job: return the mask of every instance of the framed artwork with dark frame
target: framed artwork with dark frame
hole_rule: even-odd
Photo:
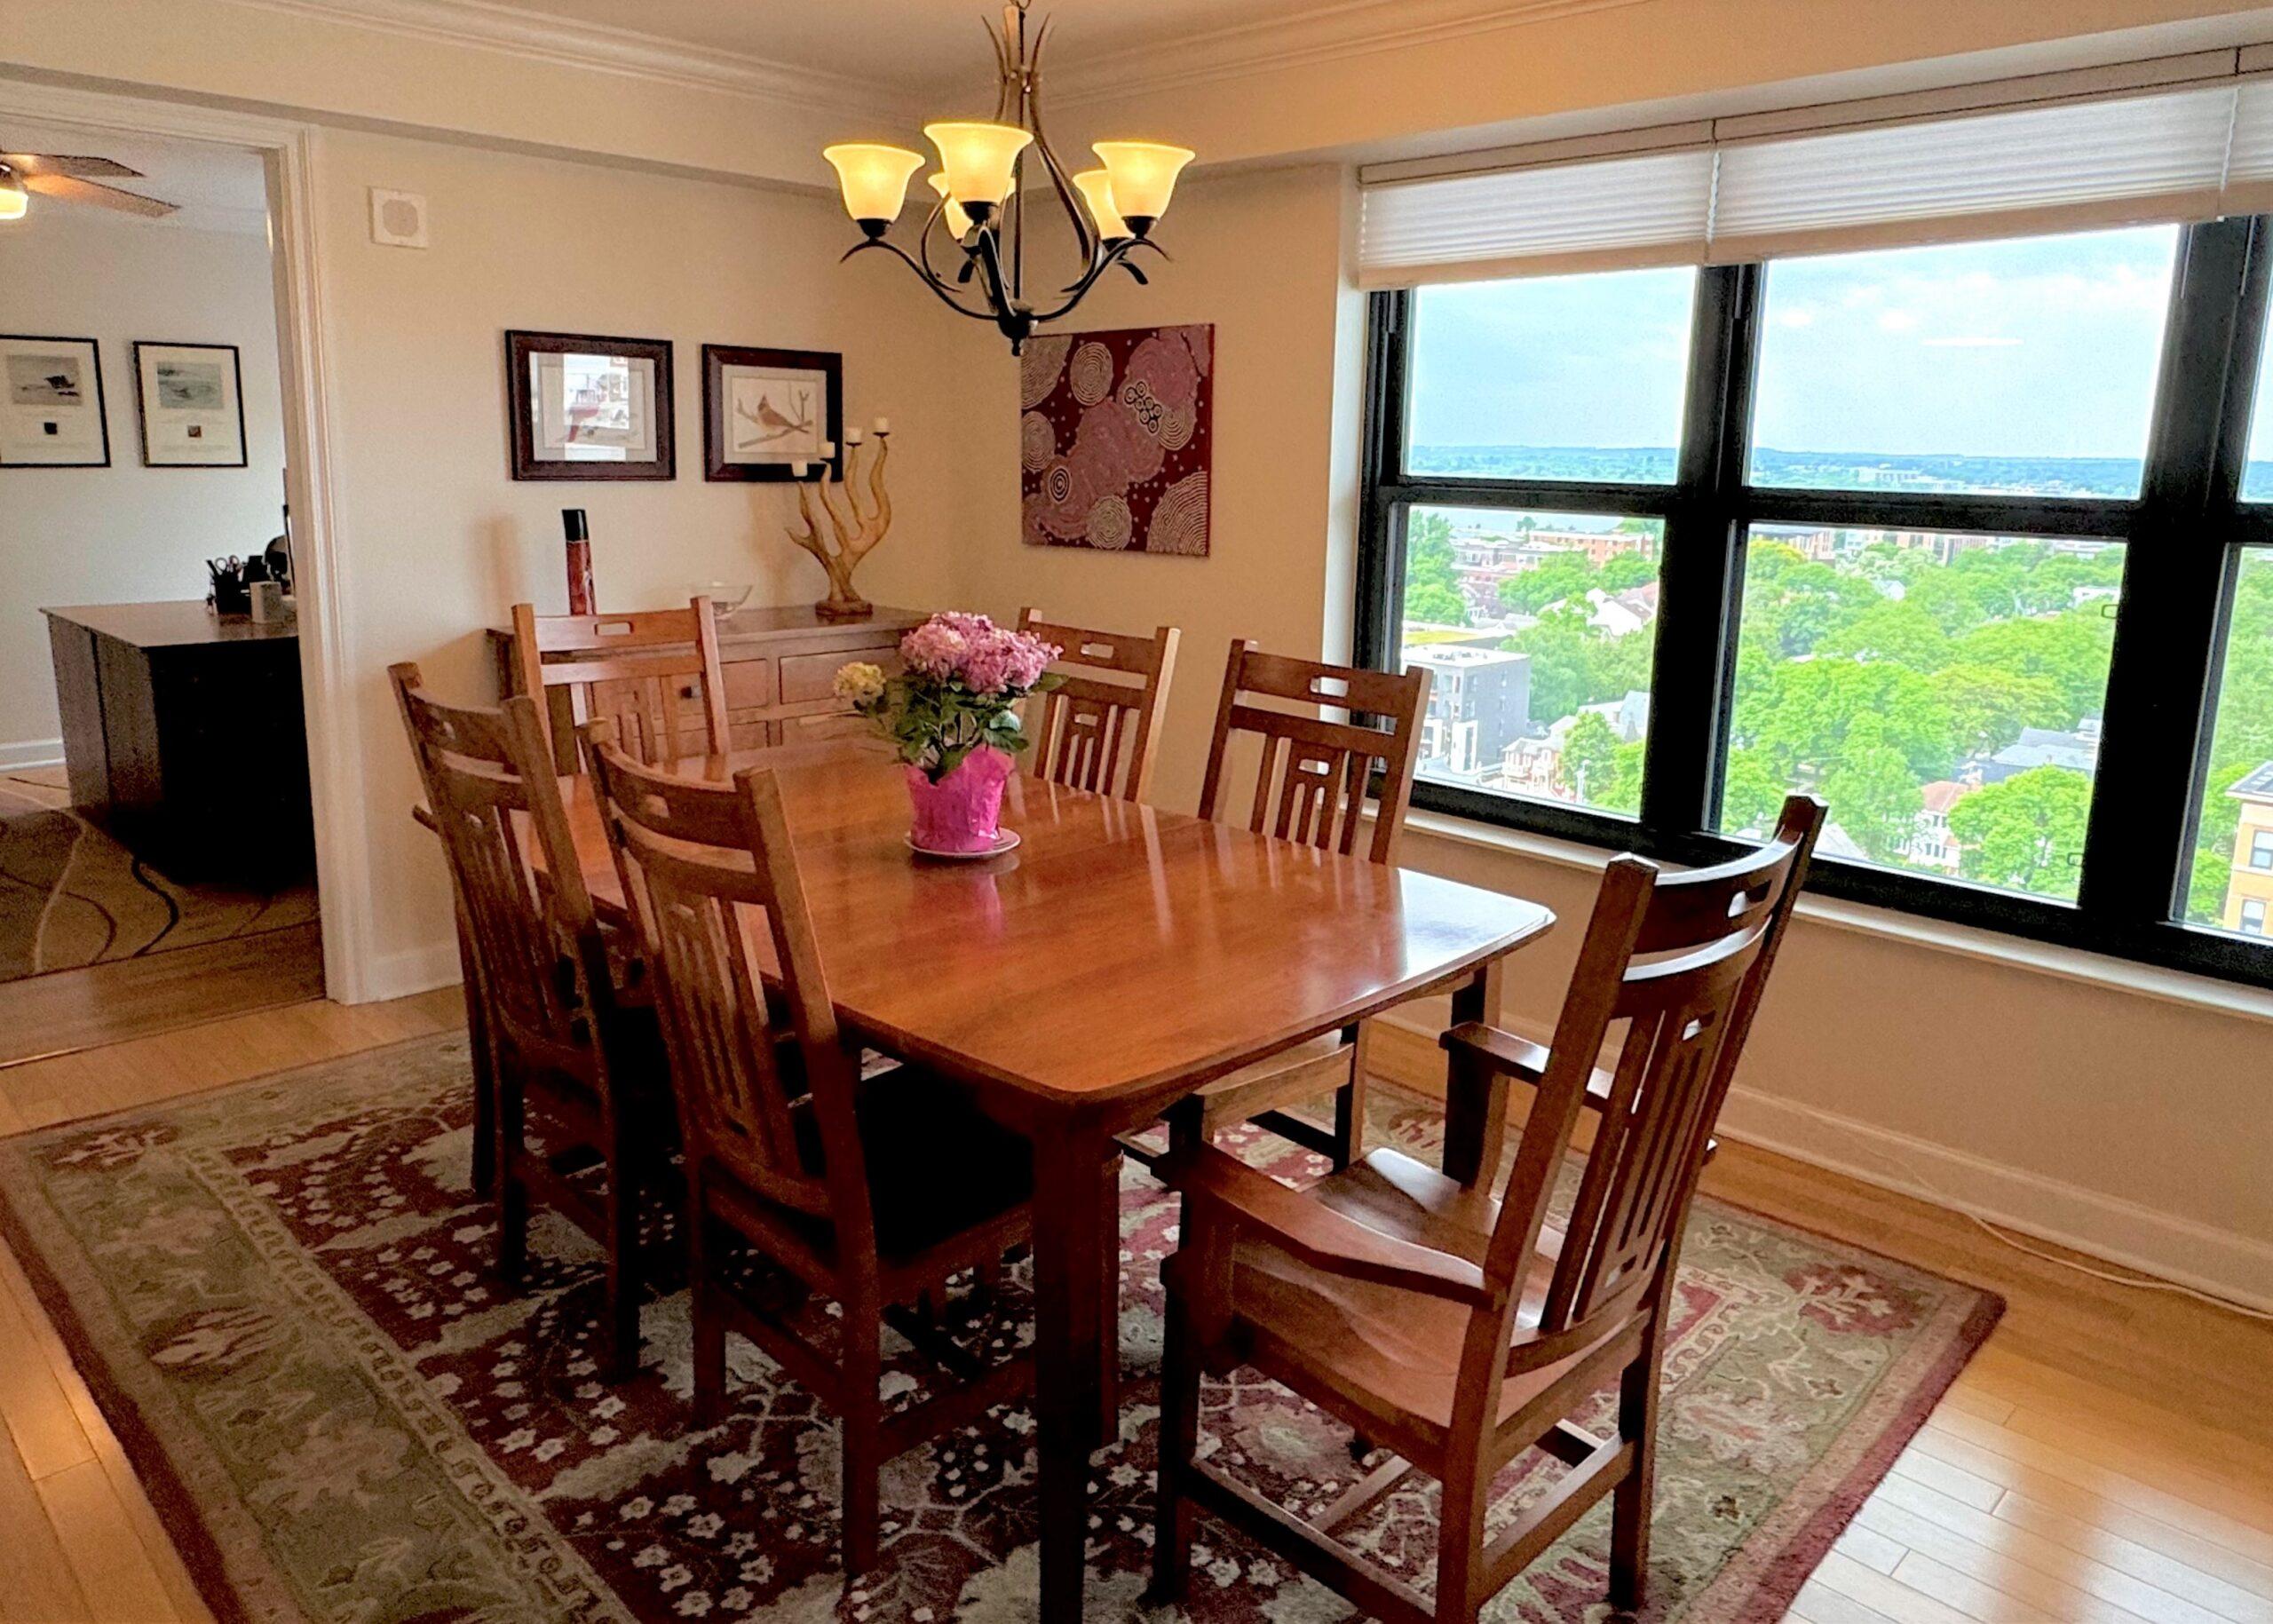
[[[794,478],[796,464],[827,464],[833,476],[842,477],[843,457],[842,354],[707,345],[703,346],[705,479],[711,481],[786,481]]]
[[[248,463],[239,351],[236,345],[138,341],[132,345],[142,464],[153,468],[244,468]]]
[[[30,467],[107,468],[111,456],[97,339],[0,334],[0,468]]]
[[[672,345],[669,341],[513,330],[506,332],[511,476],[515,480],[670,480],[676,478]]]

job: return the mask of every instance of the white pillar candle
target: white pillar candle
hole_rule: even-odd
[[[866,434],[862,429],[855,427],[846,432],[847,445],[858,448],[863,441]]]
[[[890,418],[879,416],[875,421],[874,431],[878,436],[887,436],[891,432]]]
[[[803,479],[808,475],[809,463],[800,460],[791,463],[793,477],[797,479]]]

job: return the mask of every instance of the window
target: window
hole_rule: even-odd
[[[1390,669],[1428,661],[1445,696],[1425,745],[1414,804],[1683,864],[1722,860],[1762,832],[1793,788],[1822,796],[1831,817],[1810,885],[1821,893],[2272,986],[2263,916],[2273,906],[2273,376],[2249,386],[2273,268],[2273,215],[2211,222],[1648,273],[1611,272],[1374,295],[1366,527],[1357,615],[1360,656]],[[1523,693],[1493,718],[1464,667]]]
[[[1433,673],[1418,772],[1424,779],[1489,793],[1543,798],[1630,817],[1639,807],[1664,525],[1656,519],[1427,506],[1412,511],[1407,520],[1398,661]]]
[[[1830,821],[1820,848],[1829,854],[2064,899],[2076,897],[2099,742],[2124,548],[2118,543],[1854,527],[1754,527],[1746,550],[1737,672],[1719,825],[1724,831],[1755,836],[1772,826],[1785,794],[1802,788],[1826,799]]]
[[[1760,487],[2130,498],[2139,492],[2173,266],[2176,228],[2157,227],[2076,236],[1962,244],[1784,261],[1767,266],[1751,478]]]
[[[1414,298],[1410,397],[1405,466],[1411,474],[1458,478],[1671,483],[1680,440],[1695,273],[1684,267],[1422,289]]]

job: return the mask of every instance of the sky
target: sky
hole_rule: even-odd
[[[2177,239],[2176,227],[2146,227],[2065,237],[1964,244],[1774,262],[1765,289],[1755,444],[1778,450],[1997,456],[2140,457],[2145,448]],[[1667,448],[1678,443],[1695,272],[1675,268],[1424,289],[1416,298],[1413,444]],[[2259,417],[2273,416],[2272,390]]]

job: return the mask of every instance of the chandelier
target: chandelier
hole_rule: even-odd
[[[1001,29],[987,25],[1000,71],[1000,91],[994,122],[936,122],[923,127],[941,162],[927,181],[939,198],[916,236],[913,255],[886,234],[905,207],[909,181],[928,161],[917,152],[878,142],[838,144],[822,154],[836,170],[845,205],[864,235],[843,258],[872,250],[886,250],[908,265],[937,297],[960,314],[994,323],[1017,354],[1037,327],[1063,318],[1117,265],[1141,284],[1146,279],[1130,257],[1141,248],[1161,253],[1149,235],[1169,202],[1178,174],[1195,154],[1186,148],[1144,141],[1099,141],[1092,147],[1102,166],[1070,175],[1043,133],[1040,106],[1040,61],[1049,25],[1046,19],[1029,36],[1026,0],[1017,0],[1004,8]],[[1040,304],[1028,297],[1026,161],[1037,157],[1071,230],[1072,280],[1055,286]],[[946,269],[934,263],[934,238],[945,238],[939,250]]]

